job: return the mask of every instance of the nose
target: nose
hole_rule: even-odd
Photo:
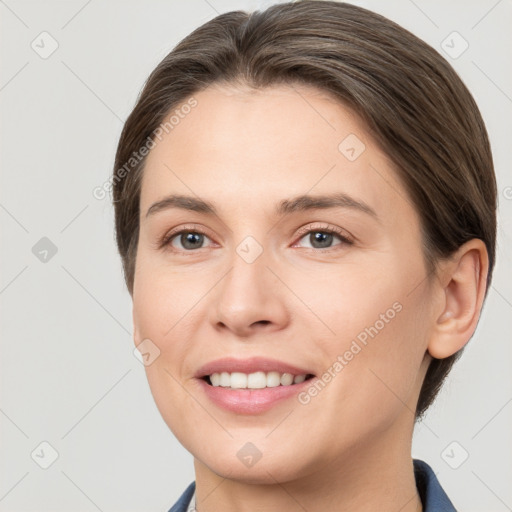
[[[215,294],[212,298],[211,319],[215,329],[229,331],[238,337],[246,338],[257,333],[270,333],[278,331],[284,328],[288,325],[290,317],[286,285],[279,279],[278,274],[264,251],[255,261],[249,262],[235,252],[231,261],[231,267],[219,284],[215,288]]]

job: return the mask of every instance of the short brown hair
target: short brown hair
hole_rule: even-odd
[[[126,284],[132,295],[139,230],[139,206],[141,182],[145,158],[133,159],[133,154],[154,138],[154,133],[168,113],[196,93],[215,83],[237,84],[260,88],[281,84],[306,84],[331,94],[361,117],[373,137],[394,163],[396,171],[420,216],[425,260],[429,275],[435,275],[436,262],[451,255],[466,241],[477,237],[485,242],[489,259],[486,295],[490,284],[495,258],[497,188],[489,142],[485,126],[473,97],[451,66],[431,47],[408,31],[382,16],[357,6],[338,2],[306,0],[275,5],[265,10],[251,13],[236,11],[221,14],[198,28],[179,43],[158,65],[149,77],[133,110],[125,123],[116,153],[113,184],[117,244],[122,260]],[[420,418],[434,399],[453,364],[460,355],[461,350],[449,358],[431,360],[418,400],[415,418]]]

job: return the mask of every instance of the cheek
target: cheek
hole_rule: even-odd
[[[411,389],[415,382],[417,373],[424,355],[423,344],[418,329],[419,325],[415,322],[416,312],[407,303],[395,302],[397,309],[390,308],[371,322],[353,338],[347,353],[357,352],[350,363],[350,372],[357,381],[357,386],[361,394],[370,397],[376,397],[380,400],[388,397],[390,401],[399,404],[408,400]]]
[[[368,439],[387,430],[401,417],[405,420],[412,420],[416,400],[415,387],[418,372],[422,359],[422,353],[418,346],[410,310],[405,307],[379,331],[380,324],[373,320],[370,326],[359,330],[358,336],[339,337],[336,342],[322,348],[330,353],[324,374],[320,376],[322,381],[331,380],[309,401],[310,417],[322,417],[327,425],[343,425],[343,432],[337,433],[337,442],[341,445],[352,445],[361,439]]]
[[[183,326],[194,322],[194,318],[198,315],[199,308],[196,307],[212,285],[206,279],[198,280],[192,272],[183,271],[175,272],[164,265],[151,265],[143,261],[138,267],[134,287],[134,319],[138,327],[137,331],[141,338],[154,338],[164,345],[160,349],[164,351],[172,347],[179,348],[179,344],[166,342],[175,338],[177,333]]]
[[[184,407],[191,407],[193,403],[187,403],[187,396],[180,384],[190,376],[186,364],[187,355],[190,351],[190,338],[194,336],[191,330],[200,321],[198,308],[194,306],[207,291],[202,289],[199,282],[190,283],[190,277],[184,274],[174,275],[168,270],[145,264],[143,259],[138,265],[134,286],[133,303],[134,325],[135,330],[134,341],[136,345],[147,338],[157,347],[159,354],[151,364],[145,367],[148,382],[157,406],[164,418],[179,418],[180,414],[174,414]]]
[[[151,364],[145,367],[146,377],[156,406],[161,416],[180,443],[189,450],[190,432],[200,427],[193,423],[200,419],[204,422],[208,420],[191,393],[185,389],[186,384],[185,380],[190,377],[186,366],[187,356],[190,352],[190,325],[195,323],[193,303],[197,302],[197,297],[184,286],[169,286],[164,275],[150,273],[146,275],[140,275],[140,284],[134,296],[134,316],[138,337],[142,340],[148,338],[158,347],[159,355]]]
[[[404,408],[404,403],[414,411],[414,393],[419,369],[426,350],[426,332],[428,320],[423,304],[430,299],[420,286],[411,294],[414,285],[423,277],[421,265],[399,268],[391,264],[382,272],[375,266],[361,273],[355,266],[352,271],[316,281],[323,287],[310,289],[305,285],[297,294],[306,297],[311,310],[318,313],[324,325],[318,324],[325,335],[317,337],[315,349],[325,363],[325,373],[322,380],[332,382],[325,385],[331,389],[325,393],[325,401],[337,405],[332,410],[332,422],[338,421],[339,411],[343,410],[355,421],[365,425],[362,429],[379,429],[389,425]],[[324,294],[319,294],[320,289],[327,290]],[[321,397],[316,403],[324,402]]]
[[[366,263],[347,258],[343,263],[319,273],[318,268],[310,269],[291,270],[281,269],[281,274],[300,301],[292,301],[294,311],[308,333],[316,337],[304,340],[304,342],[322,346],[329,355],[349,348],[350,342],[357,338],[362,345],[375,337],[381,339],[390,331],[389,326],[397,323],[405,303],[404,285],[398,275],[393,277],[394,269],[390,266],[384,268],[373,261]]]

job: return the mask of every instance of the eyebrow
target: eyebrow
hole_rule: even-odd
[[[344,193],[336,193],[327,195],[302,195],[284,200],[277,204],[275,210],[275,214],[279,216],[316,209],[341,208],[348,208],[363,212],[378,220],[378,216],[374,209],[363,201],[355,199]],[[205,214],[218,216],[217,210],[213,203],[196,197],[183,195],[170,195],[152,204],[146,213],[146,218],[159,212],[173,208],[176,208]]]

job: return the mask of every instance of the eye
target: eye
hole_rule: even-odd
[[[299,241],[304,239],[311,244],[306,248],[319,249],[328,249],[333,248],[333,241],[337,238],[340,242],[334,245],[334,246],[343,245],[352,245],[353,243],[340,229],[333,227],[326,226],[324,227],[312,227],[309,225],[299,231],[301,238]]]
[[[193,252],[199,249],[210,247],[212,243],[211,239],[200,229],[196,227],[191,227],[172,232],[164,235],[157,244],[162,249],[166,248],[178,252]],[[340,229],[333,226],[321,226],[313,227],[309,225],[301,229],[298,234],[301,237],[298,243],[305,239],[310,245],[305,247],[311,249],[330,249],[337,246],[353,245],[353,241]],[[205,246],[205,241],[210,241],[209,245]],[[338,239],[339,243],[333,243]]]
[[[190,252],[199,249],[204,248],[203,243],[204,245],[205,240],[210,240],[208,236],[200,230],[196,228],[192,229],[182,229],[179,231],[175,231],[165,235],[159,243],[160,248],[169,247],[173,250]]]

